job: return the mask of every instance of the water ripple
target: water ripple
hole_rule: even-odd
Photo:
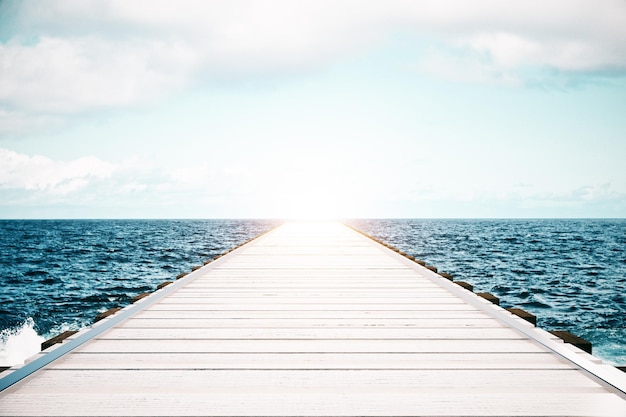
[[[155,289],[156,285],[166,280],[172,280],[179,274],[275,226],[278,222],[247,220],[0,220],[0,330],[19,328],[32,317],[35,330],[46,337],[63,329],[78,329],[90,324],[99,312],[128,303],[137,294]]]

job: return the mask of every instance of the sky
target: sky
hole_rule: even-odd
[[[82,0],[0,0],[0,218],[509,218],[626,217],[626,0],[566,0],[505,2],[497,0],[384,1],[354,0],[316,1]]]

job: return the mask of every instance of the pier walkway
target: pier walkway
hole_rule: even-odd
[[[37,355],[28,364],[0,373],[0,415],[51,416],[125,415],[314,416],[485,416],[489,415],[558,416],[626,416],[626,375],[403,256],[339,223],[288,223],[214,261]]]

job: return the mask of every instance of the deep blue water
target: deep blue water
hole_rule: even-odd
[[[548,330],[566,330],[592,342],[594,354],[614,364],[626,365],[626,219],[508,220],[411,220],[357,220],[347,222],[356,228],[438,268],[440,272],[450,273],[457,280],[469,282],[476,292],[489,292],[499,297],[502,307],[519,307],[536,315],[539,327]]]
[[[490,292],[499,297],[503,307],[520,307],[537,315],[539,326],[549,330],[564,329],[590,340],[594,346],[594,354],[615,364],[626,364],[626,220],[353,220],[349,224],[453,275],[455,279],[469,282],[475,286],[475,291]],[[277,221],[251,220],[0,220],[0,330],[20,329],[31,318],[38,334],[48,337],[67,329],[77,329],[90,325],[97,314],[112,307],[127,305],[136,294],[153,290],[161,282],[174,279],[179,274],[277,225]]]
[[[68,329],[78,329],[91,324],[96,315],[113,307],[126,306],[135,295],[153,290],[163,281],[172,280],[177,276],[229,249],[268,230],[279,222],[257,220],[5,220],[0,220],[0,330],[18,328],[29,318],[34,319],[34,327],[38,334],[47,337]]]

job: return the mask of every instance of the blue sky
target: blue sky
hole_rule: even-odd
[[[508,2],[446,0],[435,3],[415,1],[268,1],[48,1],[0,1],[0,218],[146,218],[419,217],[626,217],[626,2],[617,0]]]

